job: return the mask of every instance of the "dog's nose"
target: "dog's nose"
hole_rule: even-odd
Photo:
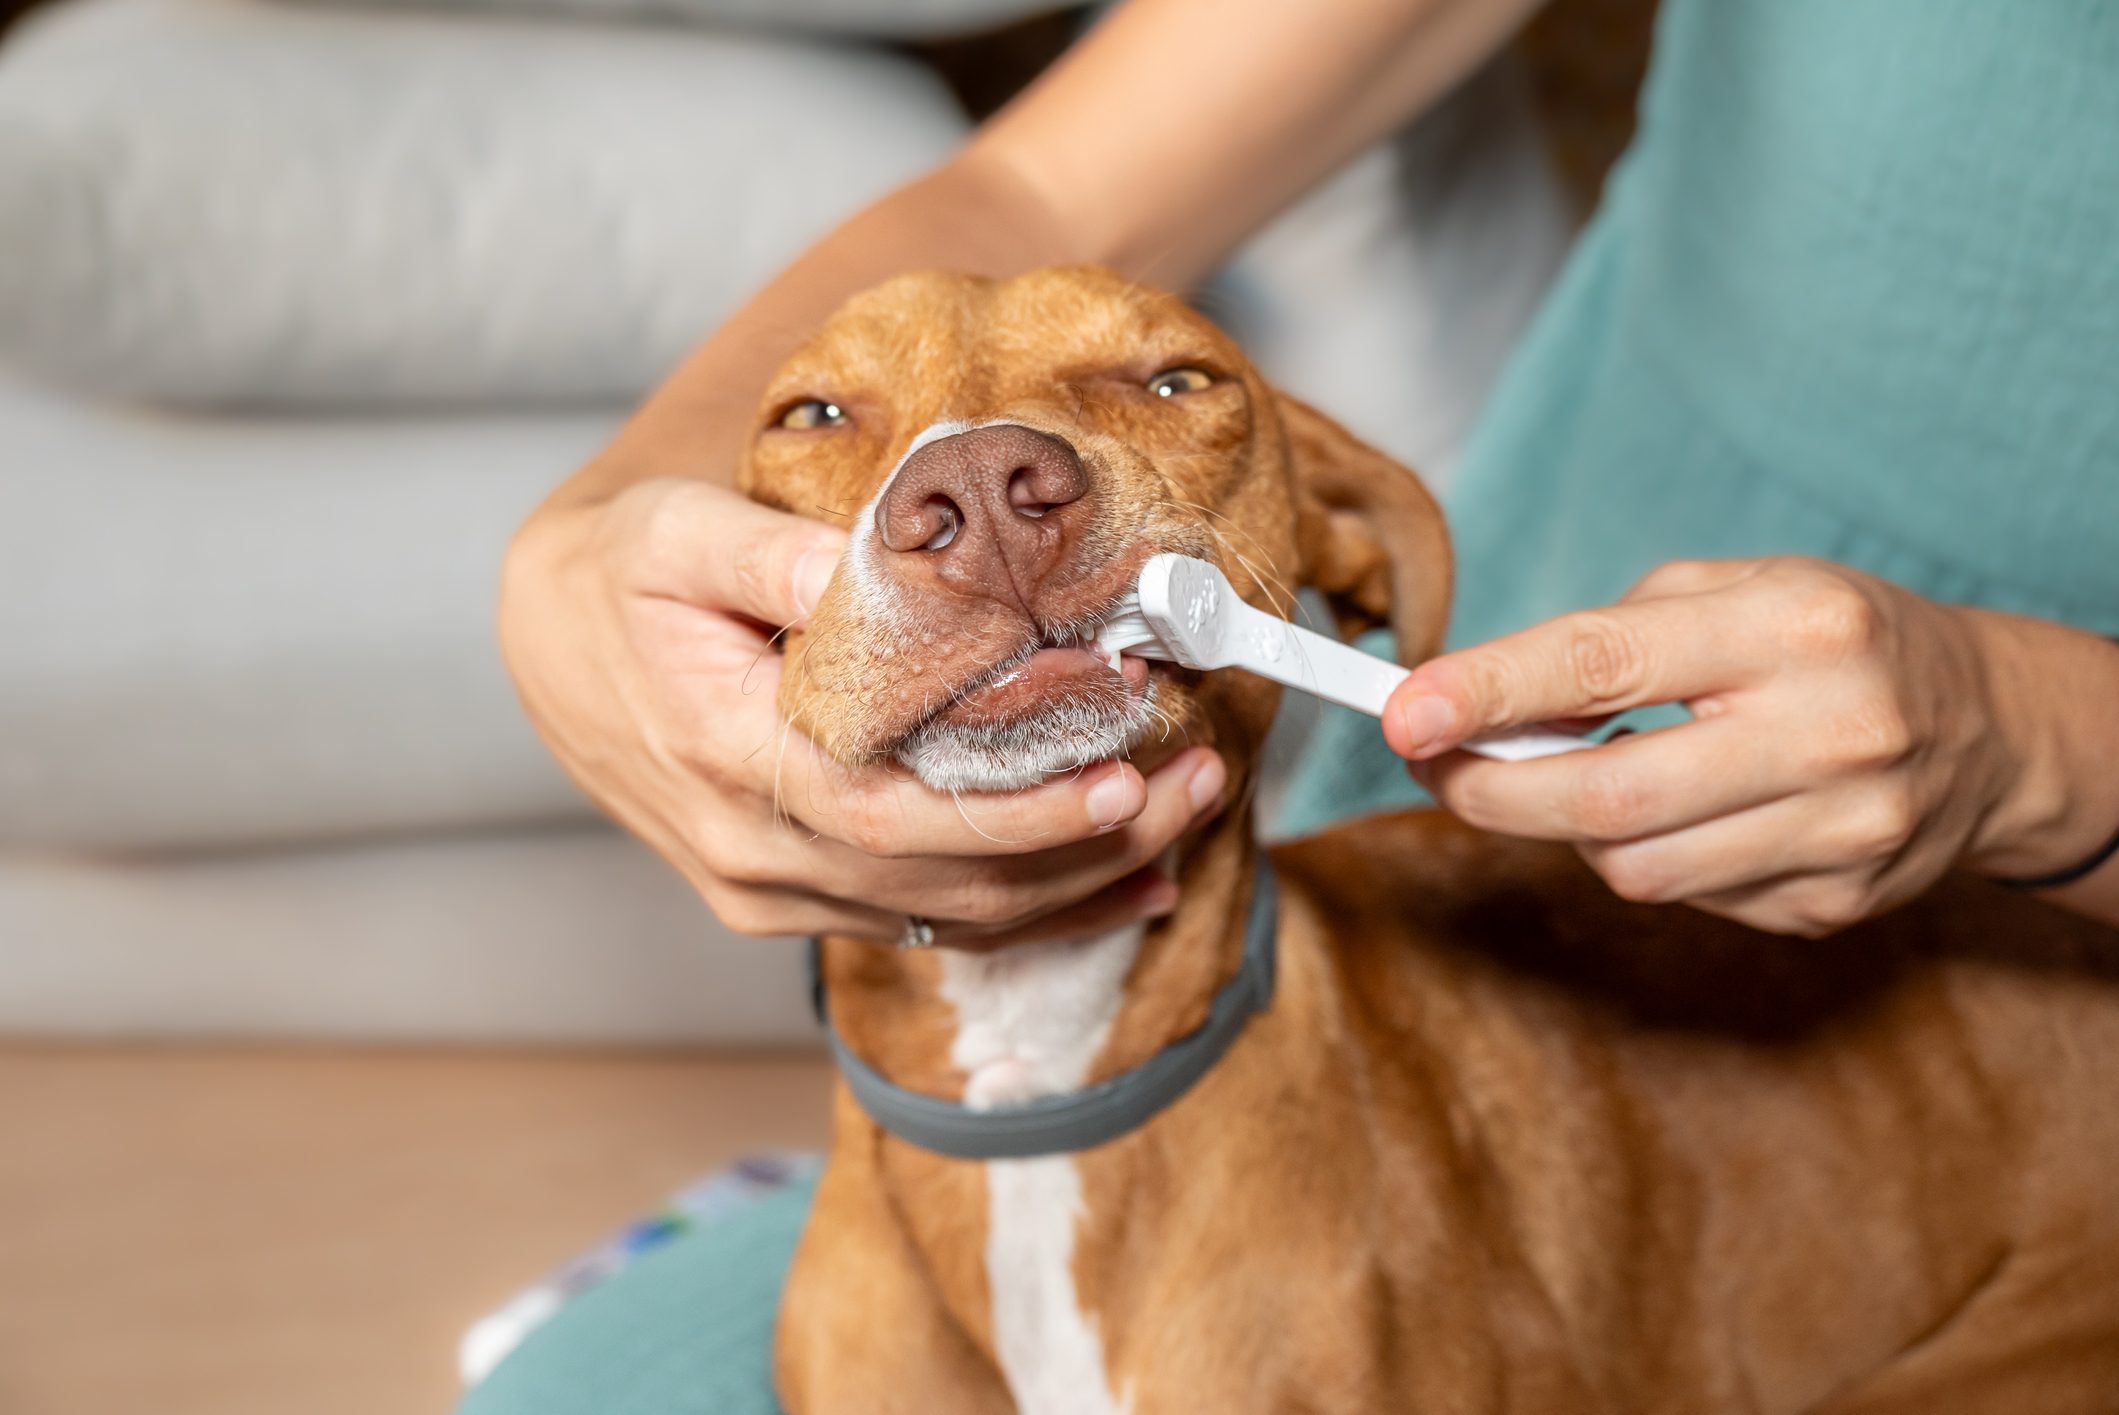
[[[1020,425],[994,424],[941,438],[918,449],[902,465],[877,508],[877,530],[886,549],[903,555],[923,557],[941,579],[975,591],[1011,587],[1022,594],[1050,570],[1066,547],[1071,518],[1064,509],[1081,502],[1089,487],[1088,476],[1073,448],[1059,438]]]

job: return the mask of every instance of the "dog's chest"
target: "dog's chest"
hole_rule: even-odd
[[[1083,1308],[1072,1275],[1076,1235],[1084,1210],[1080,1173],[1073,1159],[1065,1155],[985,1163],[989,1221],[985,1252],[995,1346],[1004,1377],[1023,1415],[1117,1415],[1125,1406],[1112,1392],[1097,1324]],[[976,1109],[1004,1105],[1080,1088],[1109,1033],[1143,932],[1137,926],[1084,941],[1020,946],[988,955],[951,954],[943,959],[942,991],[958,1013],[951,1058],[968,1076],[964,1103]]]

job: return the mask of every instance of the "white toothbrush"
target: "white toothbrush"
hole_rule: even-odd
[[[1236,667],[1379,718],[1391,693],[1409,674],[1405,668],[1263,612],[1240,599],[1221,570],[1204,561],[1174,553],[1151,557],[1142,568],[1136,591],[1098,631],[1095,644],[1115,666],[1120,652],[1170,661],[1198,671]],[[1463,743],[1464,750],[1501,761],[1523,761],[1595,746],[1582,736],[1529,726]]]

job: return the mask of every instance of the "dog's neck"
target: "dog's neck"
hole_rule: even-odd
[[[854,1052],[899,1086],[977,1107],[1004,1105],[1081,1088],[1139,1064],[1203,1023],[1215,994],[1240,967],[1245,910],[1256,865],[1248,806],[1237,806],[1183,844],[1177,875],[1179,905],[1166,918],[1085,938],[995,947],[985,952],[938,950],[895,952],[852,940],[828,940],[823,963],[836,1028]]]

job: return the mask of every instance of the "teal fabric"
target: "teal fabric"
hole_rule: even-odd
[[[1481,421],[1450,501],[1461,566],[1454,643],[1479,642],[1569,609],[1613,600],[1652,565],[1674,558],[1804,552],[1859,566],[1940,598],[2016,610],[2119,633],[2119,4],[2112,0],[1666,0],[1640,138]],[[463,1415],[742,1415],[774,1410],[767,1381],[770,1323],[807,1196],[781,1195],[655,1255],[573,1304],[506,1362],[464,1406]],[[1298,828],[1418,799],[1371,720],[1341,714],[1319,731],[1281,824]]]
[[[681,1236],[570,1302],[499,1365],[460,1405],[458,1415],[779,1415],[770,1372],[772,1329],[786,1270],[813,1196],[814,1184],[804,1183],[761,1198],[726,1219]]]
[[[2096,0],[1667,0],[1639,133],[1599,212],[1483,414],[1448,502],[1460,563],[1452,646],[1481,642],[1570,610],[1613,601],[1652,566],[1672,559],[1802,553],[1849,563],[1930,595],[2119,632],[2119,4]],[[1334,708],[1311,740],[1276,828],[1286,833],[1423,800],[1371,720]]]

